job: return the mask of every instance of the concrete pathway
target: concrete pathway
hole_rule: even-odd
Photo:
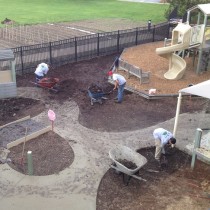
[[[174,119],[172,119],[154,126],[139,130],[130,132],[99,132],[85,128],[78,123],[79,108],[74,101],[70,100],[62,104],[58,104],[55,102],[46,105],[46,111],[32,119],[38,122],[48,122],[47,113],[49,108],[55,111],[57,117],[55,124],[55,132],[64,138],[68,140],[75,153],[75,160],[71,166],[58,174],[46,176],[29,176],[18,173],[5,164],[0,164],[0,205],[2,210],[44,210],[48,209],[55,210],[96,210],[96,204],[97,189],[103,176],[110,167],[111,162],[108,153],[111,148],[120,144],[127,146],[135,150],[142,147],[154,145],[152,133],[155,128],[159,127],[163,127],[170,130],[173,130]],[[210,123],[210,119],[209,114],[197,113],[195,114],[184,114],[180,115],[177,133],[177,146],[181,149],[185,149],[187,144],[193,141],[196,128]],[[29,89],[19,89],[21,96],[29,97],[26,93],[30,93],[30,97],[40,98],[41,90],[31,88]]]

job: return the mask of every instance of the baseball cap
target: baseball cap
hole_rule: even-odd
[[[110,70],[107,74],[108,76],[112,76],[113,74],[112,70],[111,72]]]

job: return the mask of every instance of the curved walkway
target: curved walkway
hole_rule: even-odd
[[[172,119],[154,126],[139,130],[130,132],[129,131],[116,133],[112,132],[100,132],[88,129],[80,125],[78,121],[79,109],[77,105],[74,101],[70,100],[63,104],[59,104],[53,101],[46,105],[46,111],[33,118],[35,121],[48,122],[47,112],[50,107],[56,114],[56,119],[54,131],[62,137],[68,140],[75,153],[75,158],[73,164],[68,168],[58,174],[46,176],[29,176],[18,173],[5,164],[0,165],[0,201],[2,209],[15,210],[25,210],[29,209],[34,210],[44,210],[48,209],[55,210],[60,209],[65,210],[69,209],[76,210],[96,210],[96,201],[97,191],[100,181],[104,174],[110,167],[111,161],[108,155],[109,150],[115,146],[122,144],[134,149],[138,149],[142,147],[153,145],[153,140],[152,133],[155,127],[163,127],[170,130],[173,130],[174,119]],[[193,141],[195,132],[198,125],[205,125],[210,118],[201,113],[195,114],[184,114],[180,115],[180,122],[178,128],[177,137],[178,141],[177,146],[183,149],[188,143]],[[23,89],[18,88],[21,95],[27,97],[40,98],[42,90],[37,88]]]

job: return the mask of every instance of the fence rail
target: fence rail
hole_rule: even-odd
[[[141,27],[132,29],[101,33],[96,34],[57,41],[26,46],[17,47],[12,49],[15,55],[16,61],[16,73],[19,75],[24,75],[22,74],[33,72],[36,66],[41,62],[45,62],[49,63],[54,66],[60,66],[69,63],[85,60],[99,56],[109,55],[114,53],[118,53],[122,52],[124,48],[126,48],[141,44],[158,41],[164,40],[164,38],[169,38],[169,23],[160,23],[162,24],[155,25],[151,27]]]

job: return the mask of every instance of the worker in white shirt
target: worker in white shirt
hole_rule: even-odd
[[[45,77],[49,70],[49,65],[45,63],[40,63],[37,67],[34,73],[35,73],[36,77],[36,81],[38,84],[39,80],[40,80]]]
[[[111,71],[109,71],[108,74],[110,76],[112,76],[112,78],[115,83],[114,89],[113,89],[114,91],[117,87],[118,91],[118,94],[115,102],[117,103],[121,103],[123,99],[123,95],[125,86],[126,84],[126,80],[122,75],[114,73]]]
[[[155,129],[153,133],[153,137],[155,138],[155,144],[156,148],[155,153],[155,159],[159,161],[160,161],[161,155],[161,154],[165,154],[165,147],[166,145],[170,145],[173,148],[175,146],[176,140],[173,136],[174,135],[170,132],[162,128],[159,128]]]

